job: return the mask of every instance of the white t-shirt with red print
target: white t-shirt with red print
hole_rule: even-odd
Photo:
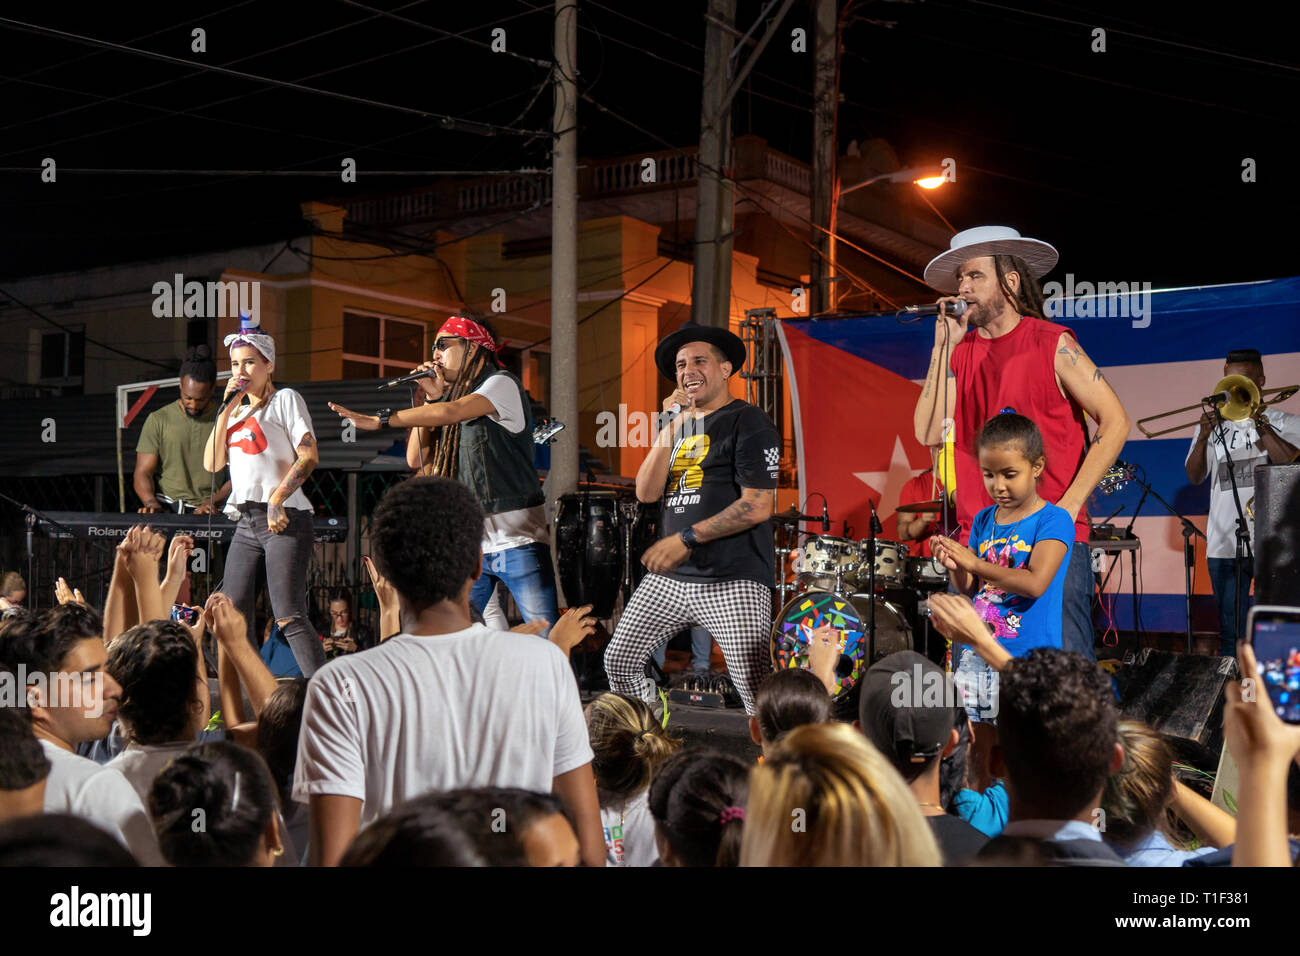
[[[305,400],[292,389],[282,388],[275,391],[270,400],[251,407],[243,404],[231,414],[227,424],[226,441],[232,490],[224,512],[234,521],[239,517],[238,505],[243,502],[266,503],[298,457],[297,445],[305,435],[314,432]],[[283,504],[288,508],[312,511],[312,505],[299,487]]]

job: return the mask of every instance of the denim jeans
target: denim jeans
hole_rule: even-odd
[[[531,544],[483,555],[483,572],[471,589],[470,603],[482,613],[498,581],[511,593],[525,621],[544,620],[554,626],[558,617],[557,594],[550,549],[546,544],[536,542]],[[549,636],[549,626],[539,635],[545,638]]]
[[[1070,550],[1062,600],[1062,649],[1077,652],[1095,662],[1095,633],[1092,622],[1092,600],[1096,590],[1096,583],[1091,564],[1090,549],[1086,543],[1076,541]]]
[[[704,627],[693,627],[691,630],[692,670],[701,672],[708,671],[710,667],[713,639],[709,632]],[[659,646],[651,657],[662,670],[665,663],[667,644]]]
[[[256,579],[259,557],[265,557],[266,579],[273,617],[278,621],[288,620],[281,628],[304,676],[309,677],[326,662],[323,645],[309,624],[307,605],[307,572],[314,544],[312,511],[284,508],[290,524],[281,534],[274,534],[268,529],[266,504],[246,504],[240,506],[241,513],[233,539],[226,555],[224,579],[221,588],[245,616],[250,641],[256,649],[261,636],[255,633],[254,616],[258,583]]]
[[[1239,636],[1238,623],[1238,605],[1241,604],[1240,623],[1243,632],[1247,612],[1253,603],[1250,588],[1253,575],[1253,560],[1243,557],[1240,594],[1235,591],[1236,575],[1234,558],[1208,558],[1207,563],[1213,592],[1219,612],[1221,644],[1220,656],[1236,656],[1235,644]]]

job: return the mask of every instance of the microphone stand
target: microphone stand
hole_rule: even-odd
[[[1147,483],[1144,476],[1140,476],[1130,468],[1129,477],[1144,488],[1143,502],[1148,494],[1155,498],[1168,512],[1179,520],[1184,538],[1185,578],[1186,640],[1187,654],[1192,652],[1192,627],[1191,604],[1192,578],[1195,550],[1194,537],[1199,536],[1205,540],[1205,535],[1193,525],[1191,521],[1174,508]],[[1132,520],[1125,532],[1126,538],[1133,525]],[[1137,507],[1141,508],[1142,500]]]
[[[868,496],[868,503],[870,512],[867,551],[869,556],[868,577],[869,582],[868,629],[868,649],[867,666],[870,667],[875,661],[876,617],[875,613],[876,599],[876,536],[882,529],[874,507],[874,504]]]
[[[1213,412],[1219,440],[1224,454],[1232,493],[1232,497],[1237,514],[1235,538],[1234,571],[1234,626],[1237,639],[1241,638],[1244,625],[1242,619],[1242,582],[1243,556],[1253,562],[1253,554],[1250,543],[1250,535],[1243,512],[1235,475],[1235,467],[1225,435],[1224,423],[1218,403],[1208,403]]]

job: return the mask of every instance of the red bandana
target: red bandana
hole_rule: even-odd
[[[494,353],[498,350],[498,346],[484,327],[473,320],[460,316],[451,316],[439,330],[435,339],[444,335],[462,338]]]

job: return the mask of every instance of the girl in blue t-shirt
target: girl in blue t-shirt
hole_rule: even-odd
[[[1003,413],[987,421],[977,438],[977,453],[987,491],[996,504],[978,511],[972,522],[968,548],[942,535],[931,538],[933,555],[949,570],[955,585],[964,594],[973,595],[975,607],[1001,646],[1017,658],[1033,647],[1062,647],[1062,597],[1067,566],[1065,558],[1075,538],[1074,525],[1067,511],[1040,498],[1035,487],[1046,466],[1042,436],[1032,420],[1014,413]]]

